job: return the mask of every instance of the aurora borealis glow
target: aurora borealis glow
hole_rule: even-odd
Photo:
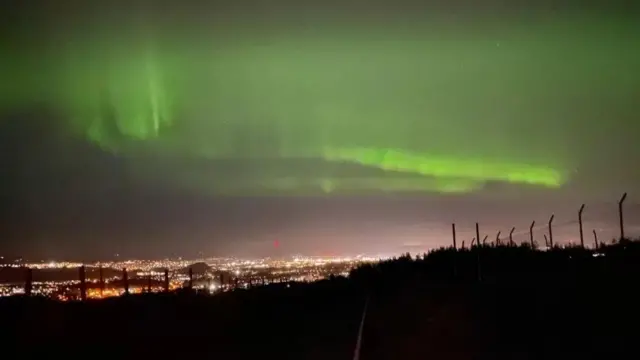
[[[40,102],[60,113],[66,128],[107,151],[130,155],[153,154],[171,161],[186,157],[205,159],[321,159],[328,163],[339,162],[413,176],[399,180],[372,173],[342,179],[329,171],[312,178],[267,170],[259,161],[252,161],[251,182],[228,175],[210,179],[219,194],[256,190],[237,186],[245,182],[269,192],[306,183],[325,192],[362,188],[464,192],[478,190],[487,182],[501,182],[557,188],[565,184],[584,159],[575,157],[577,143],[567,144],[566,135],[586,121],[598,122],[597,116],[612,115],[633,104],[640,73],[631,70],[640,62],[640,49],[634,45],[638,24],[610,17],[587,15],[534,17],[520,21],[470,20],[456,24],[432,16],[384,23],[310,20],[290,26],[279,21],[250,24],[247,17],[214,26],[203,36],[202,25],[179,28],[146,14],[116,28],[105,23],[94,25],[91,32],[68,31],[54,37],[40,59],[29,58],[29,53],[11,55],[4,74],[13,81],[2,85],[3,109]],[[605,131],[616,119],[591,126]],[[577,118],[571,112],[586,107]]]

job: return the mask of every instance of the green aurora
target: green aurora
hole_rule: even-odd
[[[173,32],[164,27],[143,36],[138,31],[123,29],[118,36],[99,31],[83,36],[66,37],[36,59],[27,52],[5,57],[4,78],[10,80],[0,84],[0,106],[6,109],[42,102],[64,115],[66,128],[108,151],[126,154],[151,153],[170,159],[190,157],[204,159],[323,159],[329,163],[350,163],[387,172],[412,175],[406,179],[371,176],[344,178],[325,176],[306,180],[258,171],[251,180],[218,175],[215,193],[291,191],[306,186],[324,191],[370,189],[462,193],[480,190],[486,182],[502,182],[558,188],[567,182],[577,161],[563,143],[566,131],[549,136],[545,124],[562,124],[571,129],[572,111],[598,95],[601,107],[584,111],[582,121],[596,121],[593,114],[612,113],[634,103],[634,88],[640,84],[640,48],[635,43],[638,24],[604,19],[574,18],[517,24],[511,23],[457,27],[427,22],[395,23],[382,27],[370,25],[317,26],[303,31],[280,28],[261,31],[230,25],[207,36]],[[208,180],[192,180],[186,174],[181,182],[203,188]]]

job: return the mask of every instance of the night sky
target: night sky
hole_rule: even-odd
[[[577,209],[585,202],[585,231],[590,244],[594,227],[603,241],[617,235],[617,200],[626,191],[627,234],[640,236],[640,11],[624,2],[514,1],[285,1],[186,1],[109,2],[88,5],[84,2],[25,1],[0,14],[0,165],[2,169],[0,255],[48,259],[89,259],[113,257],[151,257],[207,255],[273,256],[301,253],[318,255],[415,251],[450,243],[450,223],[458,223],[460,241],[470,242],[476,220],[490,240],[516,226],[516,241],[527,241],[529,224],[536,219],[539,244],[549,216],[555,212],[555,243],[578,241]]]

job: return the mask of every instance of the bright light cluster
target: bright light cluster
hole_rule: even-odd
[[[253,259],[219,258],[148,260],[134,260],[88,263],[84,264],[73,262],[18,262],[5,265],[10,268],[32,268],[35,278],[38,271],[46,271],[50,274],[55,273],[55,269],[71,269],[85,266],[86,295],[88,299],[96,299],[120,296],[125,293],[122,269],[127,268],[130,294],[149,292],[155,293],[164,291],[164,269],[169,271],[169,290],[172,291],[185,286],[192,280],[193,289],[214,293],[265,285],[292,282],[311,282],[328,278],[330,276],[348,276],[350,270],[362,263],[379,261],[382,257],[314,257],[296,256],[290,259]],[[53,298],[62,301],[80,299],[80,273],[72,274],[68,275],[74,278],[57,281],[32,281],[31,294]],[[25,283],[0,284],[0,297],[25,294]],[[204,274],[201,269],[190,279],[187,269],[192,265],[198,263],[206,264]],[[103,286],[100,282],[98,268],[103,268]]]

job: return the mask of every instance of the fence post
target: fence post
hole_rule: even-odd
[[[529,232],[530,234],[530,245],[533,250],[535,248],[533,232],[533,228],[535,225],[535,221],[533,221],[530,226]]]
[[[452,232],[453,250],[454,250],[452,255],[453,269],[453,274],[454,278],[457,278],[457,258],[456,260],[457,254],[457,244],[456,231],[456,227],[455,223],[452,223]]]
[[[579,210],[578,215],[579,225],[580,243],[582,248],[584,249],[584,242],[583,223],[582,216],[585,206],[585,204],[582,204]]]
[[[129,284],[128,273],[126,268],[123,268],[122,271],[123,274],[122,277],[124,289],[124,293],[125,295],[129,295]]]
[[[101,264],[99,267],[99,281],[100,297],[102,298],[104,295],[104,290],[105,286],[103,268]]]
[[[515,230],[515,227],[513,227],[510,232],[509,235],[509,240],[510,246],[514,246],[513,238],[513,234]]]
[[[452,230],[453,248],[456,249],[457,249],[456,229],[456,227],[455,223],[452,223]]]
[[[620,231],[620,240],[622,240],[625,238],[624,219],[623,208],[623,204],[627,197],[627,193],[624,193],[619,201],[618,206],[619,215]]]
[[[24,290],[26,296],[30,296],[32,295],[33,283],[33,272],[31,268],[27,267],[25,269],[25,286]]]
[[[84,265],[83,265],[79,267],[80,287],[80,298],[82,301],[86,301],[86,297],[87,293],[86,288],[86,269]]]
[[[545,246],[549,248],[550,248],[550,247],[547,235],[545,234],[543,234],[543,235],[545,242]]]
[[[555,217],[555,216],[553,213],[550,218],[548,223],[549,239],[549,247],[552,248],[553,248],[554,245],[553,240],[553,235],[552,224]]]
[[[165,269],[164,272],[164,290],[165,292],[169,292],[169,273],[168,269]]]

